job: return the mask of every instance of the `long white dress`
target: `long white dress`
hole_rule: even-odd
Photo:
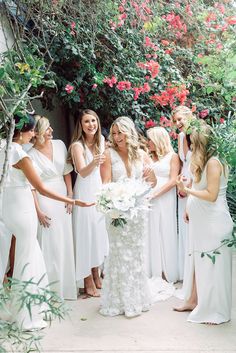
[[[5,274],[7,270],[9,254],[11,244],[11,240],[12,236],[11,232],[8,230],[3,222],[2,215],[2,191],[0,194],[0,286],[1,286]],[[2,139],[1,141],[0,139],[0,175],[2,175],[5,156],[5,151],[4,146],[5,148],[6,141]]]
[[[65,299],[73,300],[77,299],[77,294],[75,276],[75,269],[74,252],[72,228],[72,216],[66,212],[65,204],[61,202],[51,199],[37,193],[37,196],[40,208],[47,216],[51,218],[50,227],[46,228],[38,224],[38,238],[43,254],[50,283],[55,282],[51,285],[51,289],[57,292],[59,296]],[[34,161],[41,170],[41,178],[46,186],[52,190],[64,196],[67,196],[67,188],[63,176],[69,174],[74,168],[66,162],[67,152],[65,145],[61,140],[52,140],[53,159],[51,160],[38,150],[34,148],[30,148],[29,154]]]
[[[227,179],[223,171],[220,178],[220,188],[218,197],[215,202],[210,202],[202,200],[194,196],[190,195],[187,202],[187,211],[189,215],[189,236],[192,261],[187,283],[186,300],[190,297],[192,287],[194,270],[195,273],[198,301],[196,308],[192,311],[188,317],[188,321],[199,323],[209,322],[218,324],[229,321],[231,316],[232,277],[232,255],[231,248],[225,246],[220,249],[220,254],[216,256],[215,264],[206,256],[202,258],[201,251],[210,251],[221,245],[221,241],[231,236],[233,227],[233,223],[229,213],[226,199]],[[198,190],[202,190],[207,187],[206,172],[206,167],[199,183],[193,183],[193,189]]]
[[[189,262],[188,239],[188,224],[184,222],[184,213],[186,210],[187,197],[182,198],[178,196],[178,256],[179,278],[181,280],[183,280],[183,287],[182,292],[184,292],[185,282],[184,278],[188,276]],[[188,150],[186,156],[184,153],[184,139],[185,135],[182,131],[179,135],[179,150],[178,152],[180,159],[182,162],[181,174],[187,179],[185,183],[189,183],[191,180],[190,165],[191,156],[191,152],[192,151]]]
[[[109,254],[105,262],[105,267],[104,271],[105,275],[101,293],[101,305],[100,314],[107,316],[113,316],[123,314],[127,317],[134,317],[149,309],[151,304],[159,300],[164,300],[173,295],[174,288],[160,278],[149,281],[146,274],[145,267],[145,245],[148,228],[148,214],[142,211],[139,215],[126,223],[123,228],[113,226],[109,217],[106,220],[107,227],[109,238]],[[119,154],[115,150],[110,149],[111,162],[112,166],[112,182],[116,182],[123,177],[127,177],[126,168]],[[133,164],[131,178],[142,178],[143,168],[143,162],[141,157],[140,161]]]
[[[168,282],[175,282],[178,278],[178,253],[177,230],[176,203],[177,198],[176,193],[176,189],[174,186],[172,189],[152,201],[149,222],[148,253],[147,272],[149,277],[161,277],[163,272]],[[171,159],[174,152],[170,152],[160,160],[153,163],[152,167],[157,179],[157,184],[153,191],[153,193],[157,192],[161,187],[169,181]]]
[[[0,287],[3,282],[4,276],[7,271],[8,261],[12,235],[10,231],[8,230],[3,222],[2,217],[2,194],[0,194]]]
[[[78,282],[78,286],[82,288],[84,287],[83,280],[91,274],[91,268],[98,267],[103,264],[105,257],[108,253],[108,238],[105,223],[105,219],[104,215],[97,211],[95,205],[88,208],[84,208],[78,207],[73,209],[73,229],[75,244],[76,281]],[[96,167],[88,176],[84,178],[78,173],[74,187],[74,198],[78,198],[83,201],[90,202],[95,202],[97,193],[102,184],[100,172],[100,168]],[[88,165],[93,159],[92,153],[87,146],[83,146],[86,165]],[[101,151],[104,151],[104,140],[102,140],[102,146]],[[76,143],[81,144],[81,142],[77,142]]]
[[[9,170],[8,175],[3,192],[3,219],[4,223],[11,232],[16,238],[15,258],[13,278],[25,281],[32,280],[37,283],[43,277],[39,285],[42,288],[48,285],[45,265],[40,247],[37,240],[37,217],[30,185],[23,172],[19,169],[12,167],[19,161],[28,156],[22,149],[20,145],[12,142],[9,159]],[[46,325],[42,318],[41,307],[35,305],[32,309],[32,314],[31,318],[28,311],[24,306],[16,315],[12,317],[12,321],[15,321],[25,330],[45,327]],[[32,293],[38,293],[39,289],[37,285],[29,287]]]

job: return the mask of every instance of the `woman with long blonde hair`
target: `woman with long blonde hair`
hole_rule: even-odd
[[[173,126],[175,126],[179,132],[178,137],[178,154],[180,159],[181,165],[181,174],[183,175],[184,181],[189,187],[191,184],[190,161],[191,157],[190,140],[189,135],[185,133],[185,129],[189,122],[196,119],[191,109],[185,106],[178,106],[172,111],[171,118]],[[188,251],[188,225],[184,221],[184,214],[186,206],[187,198],[187,194],[178,190],[178,261],[179,279],[183,281],[183,288],[179,293],[180,297],[184,297],[185,285],[185,278],[188,274],[188,264],[189,260]]]
[[[162,277],[169,282],[176,282],[178,279],[178,247],[177,230],[176,207],[176,179],[179,173],[180,167],[180,163],[178,155],[173,150],[168,132],[162,127],[155,127],[148,130],[147,134],[150,152],[153,157],[153,162],[152,167],[157,179],[157,184],[152,192],[152,205],[149,219],[148,266],[148,271],[149,277]]]
[[[213,155],[209,143],[212,133],[211,129],[204,121],[200,120],[198,126],[192,126],[190,135],[192,151],[191,164],[191,171],[193,175],[193,184],[191,188],[187,187],[183,182],[182,176],[178,177],[177,182],[179,190],[188,194],[188,198],[186,212],[186,219],[189,223],[190,252],[192,260],[187,282],[185,302],[183,306],[179,308],[174,309],[178,311],[192,311],[187,320],[196,323],[218,324],[229,321],[231,316],[232,269],[232,256],[231,249],[226,246],[221,247],[222,243],[222,240],[230,237],[233,229],[233,223],[229,213],[226,198],[227,181],[228,177],[226,167],[218,157]],[[220,248],[218,256],[212,251],[220,246]],[[213,257],[211,261],[207,255],[207,253]]]
[[[80,195],[81,200],[91,200],[95,201],[97,193],[102,183],[100,172],[100,165],[104,164],[105,156],[104,158],[105,142],[101,132],[101,128],[98,115],[93,110],[85,109],[79,113],[72,140],[69,150],[69,161],[72,161],[77,177],[74,188],[74,195]],[[92,296],[96,297],[100,295],[97,289],[101,289],[101,282],[99,274],[99,266],[103,265],[104,259],[108,252],[108,241],[104,216],[98,212],[95,206],[84,212],[77,212],[76,208],[73,211],[73,228],[75,244],[76,279],[79,287],[84,288],[85,298]]]
[[[144,212],[136,219],[127,221],[124,228],[115,227],[112,223],[107,222],[110,249],[105,264],[105,277],[103,283],[100,314],[107,316],[113,316],[123,314],[127,317],[134,317],[149,309],[151,299],[149,293],[148,282],[145,271],[145,262],[144,255],[145,243],[148,229],[147,224],[148,214]],[[151,160],[147,153],[140,148],[138,136],[134,123],[130,118],[123,116],[116,119],[111,126],[110,135],[111,147],[105,151],[106,158],[101,167],[101,174],[104,183],[116,182],[121,178],[127,178],[140,179],[146,177],[155,184],[155,176],[150,173],[147,167],[151,164]]]
[[[65,299],[76,300],[77,296],[75,276],[74,249],[73,243],[72,224],[72,206],[68,204],[64,205],[58,201],[46,198],[34,190],[34,196],[37,214],[39,219],[38,234],[39,241],[43,254],[50,283],[53,283],[52,288],[60,296]],[[48,119],[46,117],[38,115],[34,117],[36,121],[34,143],[33,148],[30,149],[29,154],[40,169],[42,178],[45,184],[53,190],[58,192],[65,196],[73,197],[72,191],[71,172],[73,168],[71,164],[67,163],[67,150],[65,145],[61,140],[53,139],[53,130]]]

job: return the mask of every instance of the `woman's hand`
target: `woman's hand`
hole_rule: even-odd
[[[40,225],[41,225],[46,228],[49,228],[50,226],[51,217],[50,219],[45,213],[41,211],[37,211],[37,213]]]
[[[185,223],[189,223],[189,216],[187,212],[185,211],[183,215],[183,218]]]
[[[72,213],[73,205],[72,205],[68,203],[65,204],[66,212],[66,213],[71,214]]]
[[[181,174],[179,175],[178,175],[176,180],[176,184],[178,188],[179,193],[184,194],[186,193],[185,189],[184,178]]]
[[[91,203],[87,202],[84,202],[78,199],[75,199],[77,200],[73,200],[75,201],[75,205],[78,206],[83,207],[87,207],[94,206],[95,204],[95,202],[89,202]]]
[[[157,180],[154,172],[151,166],[147,165],[146,165],[143,171],[143,179],[151,184],[152,187],[156,186]]]
[[[105,162],[105,158],[106,158],[104,154],[96,154],[98,155],[94,155],[93,162],[97,167],[104,163]]]

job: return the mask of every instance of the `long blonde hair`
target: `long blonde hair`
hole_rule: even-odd
[[[194,180],[195,182],[199,182],[201,178],[204,169],[208,161],[212,156],[212,151],[209,147],[209,143],[210,137],[212,133],[212,128],[208,125],[203,120],[199,120],[198,125],[200,126],[196,127],[192,127],[192,131],[190,136],[191,142],[192,151],[191,160],[191,171],[194,176]]]
[[[85,143],[86,137],[82,127],[82,120],[85,115],[91,115],[95,117],[97,121],[98,127],[98,128],[94,136],[94,143],[93,154],[97,154],[101,153],[101,126],[99,118],[97,114],[92,110],[88,109],[84,109],[79,113],[74,132],[72,136],[71,143],[68,150],[68,156],[67,161],[71,163],[73,162],[71,154],[71,149],[73,144],[76,142],[80,141],[85,148]]]
[[[170,137],[168,133],[165,128],[161,127],[153,127],[147,131],[147,135],[150,140],[154,143],[155,147],[155,153],[158,159],[160,159],[164,157],[167,153],[172,152],[174,151],[172,146],[171,143]]]
[[[191,109],[185,106],[182,105],[177,107],[172,111],[171,116],[171,120],[174,125],[175,123],[175,115],[179,115],[187,120],[197,119],[196,118]]]
[[[34,116],[36,124],[35,127],[35,132],[37,136],[35,137],[34,137],[33,141],[34,143],[38,140],[39,143],[42,144],[45,142],[44,136],[43,136],[48,128],[50,127],[50,123],[48,119],[44,116],[36,115]]]
[[[121,133],[125,134],[126,138],[126,144],[128,152],[128,161],[129,167],[135,162],[141,159],[140,151],[139,147],[140,147],[138,134],[133,121],[129,118],[125,116],[121,116],[123,117],[118,117],[112,124],[110,130],[110,135],[111,147],[113,147],[117,152],[118,148],[118,147],[113,138],[113,133],[112,135],[113,127],[116,125]]]

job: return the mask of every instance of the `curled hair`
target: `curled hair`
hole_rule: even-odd
[[[129,118],[125,116],[121,116],[123,117],[118,117],[112,124],[110,130],[110,135],[111,147],[118,151],[118,147],[113,137],[113,126],[117,126],[120,132],[124,134],[126,137],[126,144],[128,152],[128,165],[130,168],[132,164],[139,160],[140,160],[141,156],[140,154],[139,147],[140,147],[138,134],[136,130],[134,122]]]
[[[41,145],[42,144],[45,142],[44,136],[43,136],[48,128],[50,127],[50,123],[48,119],[46,117],[38,115],[33,116],[35,117],[36,124],[35,127],[35,132],[37,135],[38,136],[34,137],[34,143],[37,139]]]
[[[29,114],[28,114],[24,117],[23,118],[15,114],[13,118],[15,122],[15,127],[13,137],[13,139],[17,137],[21,132],[27,132],[35,128],[35,120],[33,116]]]
[[[192,128],[192,132],[190,137],[191,139],[192,154],[191,157],[191,172],[193,173],[195,182],[199,182],[201,178],[204,169],[208,161],[212,156],[212,151],[213,150],[209,149],[209,145],[210,137],[212,133],[212,128],[208,125],[203,120],[199,120],[199,124],[200,128],[194,127]]]
[[[158,158],[159,159],[163,158],[167,153],[172,152],[174,151],[172,146],[171,143],[170,137],[167,131],[162,127],[153,127],[147,131],[147,135],[150,140],[154,143],[155,147],[155,153]]]
[[[196,118],[191,109],[185,106],[181,106],[183,105],[177,107],[172,111],[171,115],[171,119],[174,124],[175,122],[174,116],[177,115],[178,115],[186,119],[187,120]]]
[[[97,121],[98,127],[98,128],[94,136],[94,145],[93,154],[97,154],[101,153],[101,126],[99,118],[97,114],[92,110],[88,109],[84,109],[79,113],[74,131],[72,138],[71,143],[68,150],[68,156],[67,160],[69,163],[73,163],[71,152],[72,145],[76,142],[81,142],[85,149],[85,147],[86,135],[82,127],[82,120],[85,115],[91,115],[95,117]]]

